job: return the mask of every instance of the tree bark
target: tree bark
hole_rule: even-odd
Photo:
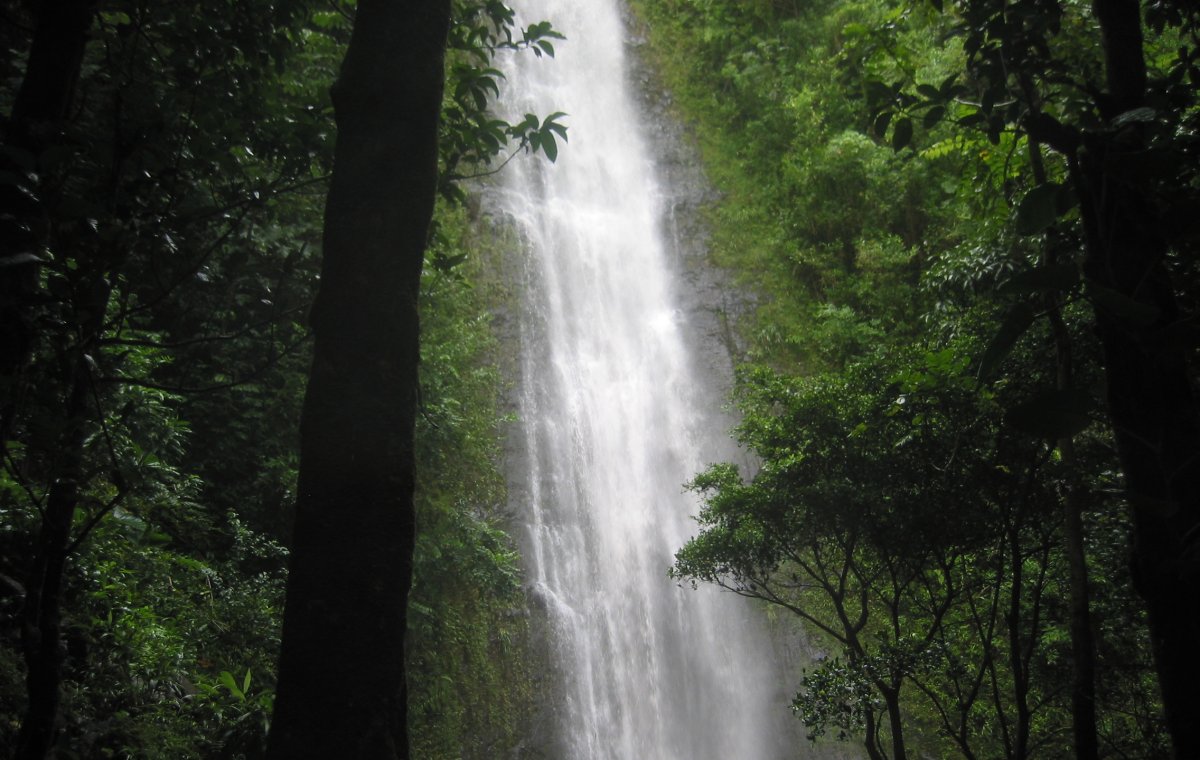
[[[54,470],[33,558],[33,566],[26,581],[26,596],[22,613],[22,647],[26,667],[27,703],[18,738],[14,760],[43,760],[55,741],[61,693],[62,670],[65,648],[62,639],[61,610],[62,585],[74,515],[79,502],[79,485],[81,480],[85,431],[90,385],[89,369],[80,348],[70,362],[74,375],[67,403],[66,428],[60,440],[60,454]]]
[[[85,358],[105,312],[101,305],[91,323],[79,326],[80,345],[66,359],[68,396],[65,403],[63,431],[32,561],[25,583],[26,594],[21,613],[21,640],[26,669],[27,698],[14,757],[22,760],[42,760],[52,748],[56,735],[62,678],[61,603],[62,581],[78,495],[90,385],[90,371]],[[36,169],[42,151],[58,142],[72,104],[96,4],[94,0],[44,0],[36,8],[36,26],[24,75],[2,137],[7,150],[0,158],[0,169],[21,176]],[[24,375],[36,338],[32,313],[38,290],[39,207],[36,200],[11,183],[0,184],[0,207],[6,211],[0,219],[0,447],[12,438],[25,382]],[[93,298],[107,302],[108,290],[93,292]]]
[[[892,760],[907,760],[906,746],[903,733],[903,717],[900,705],[900,679],[893,678],[892,683],[886,687],[881,687],[880,690],[885,702],[891,738]]]
[[[38,6],[34,36],[21,85],[17,92],[3,137],[4,146],[35,162],[45,148],[57,142],[74,96],[96,4],[95,0],[44,0]],[[0,207],[6,211],[0,218],[0,445],[10,439],[23,385],[22,378],[34,341],[31,311],[37,288],[37,237],[32,226],[38,212],[36,201],[8,182],[0,184]],[[0,155],[0,169],[20,175],[28,171],[11,151]]]
[[[1195,688],[1200,679],[1200,542],[1200,417],[1190,381],[1185,350],[1163,337],[1180,315],[1166,262],[1169,246],[1155,223],[1154,205],[1140,189],[1116,178],[1108,168],[1117,160],[1136,161],[1147,146],[1138,125],[1127,125],[1111,134],[1089,138],[1076,168],[1086,235],[1085,274],[1099,288],[1094,291],[1098,333],[1104,350],[1108,407],[1132,508],[1134,528],[1133,565],[1136,587],[1146,601],[1152,641],[1168,726],[1176,758],[1200,758],[1200,692]],[[1095,0],[1093,7],[1101,26],[1107,63],[1108,119],[1145,104],[1146,73],[1143,57],[1139,3],[1134,0]],[[1117,302],[1104,293],[1117,293]]]
[[[1071,692],[1073,737],[1076,760],[1099,760],[1095,697],[1095,644],[1091,625],[1089,584],[1083,511],[1087,499],[1082,485],[1074,480],[1073,473],[1063,498],[1063,545],[1069,571],[1069,624],[1072,658]],[[1058,293],[1048,292],[1043,295],[1043,303],[1050,324],[1055,346],[1056,366],[1056,390],[1068,392],[1074,391],[1074,371],[1071,338],[1063,316]],[[1047,183],[1040,142],[1030,135],[1029,152],[1035,181],[1040,185]],[[1077,463],[1073,437],[1065,436],[1057,442],[1063,462],[1073,470]],[[1048,237],[1044,242],[1040,264],[1048,269],[1059,264],[1052,242]],[[1022,78],[1022,85],[1029,103],[1035,103],[1035,88],[1027,76]]]
[[[351,41],[333,96],[338,127],[334,172],[326,209],[321,288],[311,316],[315,336],[314,357],[302,418],[300,478],[275,713],[267,757],[291,760],[307,758],[408,758],[404,641],[415,537],[413,440],[417,398],[419,281],[437,184],[437,127],[443,88],[444,49],[449,22],[449,0],[360,0]]]

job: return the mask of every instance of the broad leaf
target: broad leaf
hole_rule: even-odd
[[[907,118],[902,118],[895,123],[892,141],[892,146],[894,150],[899,151],[908,145],[911,141],[913,134],[913,125],[911,119]]]
[[[1016,217],[1016,232],[1021,235],[1033,235],[1043,231],[1054,223],[1058,216],[1058,201],[1061,185],[1054,183],[1047,183],[1038,186],[1029,191],[1022,200],[1018,207]]]
[[[1029,304],[1022,302],[1017,304],[1009,311],[997,332],[993,337],[979,361],[977,377],[983,382],[991,378],[1020,338],[1034,322],[1036,314]]]

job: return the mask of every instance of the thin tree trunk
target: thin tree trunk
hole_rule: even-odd
[[[1200,545],[1200,420],[1183,349],[1162,340],[1163,329],[1178,320],[1178,308],[1165,260],[1169,246],[1154,223],[1153,205],[1140,190],[1116,179],[1106,170],[1110,160],[1127,153],[1132,161],[1145,146],[1137,125],[1127,125],[1118,136],[1090,138],[1076,169],[1086,236],[1085,274],[1102,289],[1094,292],[1099,336],[1104,350],[1109,412],[1133,512],[1135,584],[1145,600],[1167,722],[1176,758],[1200,758],[1200,652],[1200,578],[1196,558]],[[1093,5],[1102,33],[1105,49],[1110,118],[1145,105],[1146,74],[1142,47],[1140,5],[1136,0],[1095,0]],[[1116,293],[1117,302],[1104,294]]]
[[[887,760],[886,756],[882,753],[879,747],[878,727],[873,708],[868,707],[866,712],[864,730],[865,739],[864,744],[869,760]]]
[[[1017,760],[1023,760],[1028,757],[1028,748],[1031,729],[1031,713],[1028,702],[1029,675],[1022,645],[1023,607],[1022,594],[1024,586],[1023,560],[1018,527],[1014,524],[1008,524],[1010,571],[1012,579],[1006,623],[1008,628],[1009,662],[1013,680],[1013,697],[1016,713],[1013,736],[1012,757]]]
[[[900,705],[900,687],[897,685],[893,687],[881,688],[881,692],[884,697],[888,718],[891,740],[893,760],[907,760],[906,746],[904,739],[902,716]]]
[[[89,404],[93,389],[91,358],[97,349],[112,288],[100,272],[94,272],[86,300],[79,304],[81,312],[90,316],[78,327],[79,345],[72,347],[62,363],[68,374],[63,380],[68,392],[56,454],[48,479],[50,484],[30,572],[26,581],[26,596],[22,612],[22,647],[27,670],[27,704],[18,739],[15,760],[42,760],[50,750],[55,738],[61,691],[63,652],[61,625],[61,597],[73,523],[80,499],[80,486],[83,479],[85,444],[89,422],[102,413]]]
[[[1064,527],[1064,549],[1069,571],[1069,626],[1072,655],[1072,728],[1076,760],[1098,760],[1099,754],[1096,719],[1095,690],[1095,645],[1091,627],[1089,583],[1082,514],[1086,499],[1082,486],[1071,477],[1063,501]],[[1043,297],[1054,341],[1056,358],[1056,390],[1069,392],[1074,389],[1072,344],[1070,334],[1063,318],[1058,293],[1048,292]],[[1040,185],[1047,182],[1040,144],[1035,138],[1029,137],[1029,150],[1035,181]],[[1073,470],[1077,462],[1073,437],[1065,436],[1057,442],[1064,463]],[[1059,264],[1052,243],[1048,237],[1044,244],[1041,264],[1048,269]],[[1023,77],[1022,83],[1029,103],[1035,103],[1035,89],[1027,77]]]
[[[437,184],[437,123],[442,100],[444,47],[449,23],[449,0],[360,0],[351,43],[333,94],[338,126],[335,167],[326,210],[322,282],[311,319],[315,334],[314,358],[302,417],[300,478],[275,713],[267,756],[279,760],[311,758],[408,758],[404,642],[415,536],[413,439],[417,396],[419,280]]]
[[[67,404],[67,428],[60,439],[59,459],[52,471],[52,484],[48,495],[34,554],[33,566],[25,585],[26,595],[22,618],[22,646],[26,666],[27,704],[18,738],[15,760],[42,760],[53,746],[60,701],[63,655],[61,628],[61,591],[73,518],[78,504],[90,381],[81,350],[73,364],[74,375]]]

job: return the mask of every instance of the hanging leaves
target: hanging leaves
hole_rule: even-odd
[[[905,117],[896,121],[893,132],[892,143],[893,150],[899,151],[908,146],[912,139],[913,135],[913,125],[911,119]]]
[[[1054,224],[1058,217],[1069,208],[1068,201],[1063,198],[1065,191],[1061,184],[1051,182],[1040,185],[1029,191],[1018,206],[1016,214],[1016,229],[1018,234],[1028,236],[1042,232]]]
[[[1000,365],[1011,351],[1017,342],[1033,323],[1037,314],[1027,302],[1020,302],[1010,309],[978,362],[977,376],[981,382],[986,381],[995,375]]]

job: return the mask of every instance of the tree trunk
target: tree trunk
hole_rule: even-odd
[[[865,739],[864,744],[869,760],[887,760],[886,756],[882,752],[879,747],[880,743],[878,733],[879,729],[873,707],[870,707],[866,710],[864,732]]]
[[[32,163],[45,148],[57,142],[71,105],[96,4],[94,0],[44,0],[38,6],[35,31],[23,79],[15,99],[3,137],[3,144]],[[32,224],[38,213],[37,203],[9,182],[0,184],[0,207],[6,212],[0,216],[0,446],[10,439],[23,385],[22,376],[32,348],[34,337],[31,311],[37,287],[37,238]],[[20,176],[29,170],[11,152],[0,154],[0,169]]]
[[[60,700],[64,646],[61,628],[62,587],[71,541],[71,532],[80,500],[80,485],[84,479],[85,445],[89,424],[103,413],[89,404],[93,391],[92,358],[97,351],[112,290],[110,282],[101,271],[93,271],[87,281],[94,284],[79,296],[79,312],[88,316],[75,330],[80,342],[59,359],[64,371],[64,386],[68,389],[56,452],[48,479],[50,484],[29,574],[26,580],[26,596],[22,611],[22,646],[27,672],[26,678],[28,701],[21,725],[15,756],[16,760],[42,760],[54,743]]]
[[[449,22],[449,0],[360,0],[352,38],[333,94],[338,130],[334,172],[326,209],[321,288],[311,317],[315,335],[314,358],[302,417],[300,478],[275,714],[269,741],[269,758],[408,758],[404,641],[415,535],[413,439],[417,397],[419,280],[437,184],[437,126],[442,97],[444,48]]]
[[[1133,513],[1134,530],[1133,563],[1135,582],[1147,605],[1151,635],[1168,726],[1177,758],[1200,758],[1200,692],[1195,687],[1200,681],[1200,561],[1200,418],[1190,382],[1184,349],[1165,340],[1166,328],[1178,319],[1178,307],[1165,261],[1169,246],[1154,221],[1154,207],[1142,191],[1114,177],[1107,169],[1115,159],[1138,160],[1145,143],[1137,125],[1128,125],[1114,134],[1089,139],[1077,168],[1086,238],[1085,273],[1096,286],[1093,296],[1106,367],[1108,407]],[[1105,46],[1110,118],[1145,104],[1146,73],[1143,58],[1139,4],[1134,0],[1094,0]]]
[[[1099,760],[1095,697],[1095,644],[1092,632],[1090,612],[1090,597],[1083,513],[1086,497],[1083,487],[1073,476],[1077,461],[1073,437],[1065,436],[1057,442],[1063,462],[1073,470],[1063,498],[1064,529],[1063,534],[1064,551],[1069,569],[1069,624],[1072,658],[1071,692],[1073,737],[1076,760]],[[1055,344],[1057,390],[1067,392],[1074,391],[1073,355],[1070,334],[1063,318],[1058,293],[1046,292],[1042,298]],[[1035,181],[1040,185],[1047,183],[1040,144],[1032,135],[1029,139],[1030,158]],[[1059,264],[1052,240],[1046,238],[1040,264],[1048,269]],[[1035,89],[1027,77],[1023,77],[1023,88],[1030,103],[1035,102]]]
[[[72,524],[79,499],[79,484],[82,477],[83,450],[90,383],[89,370],[81,348],[71,362],[74,374],[67,404],[66,428],[60,439],[60,453],[53,474],[34,554],[32,569],[26,581],[26,596],[22,613],[22,648],[26,665],[27,703],[18,738],[15,760],[43,760],[54,743],[60,700],[64,646],[61,633],[61,593]]]
[[[1016,524],[1009,523],[1007,527],[1009,550],[1010,571],[1012,579],[1009,597],[1009,608],[1005,616],[1008,633],[1009,665],[1013,681],[1012,686],[1014,706],[1016,713],[1011,751],[1015,760],[1025,760],[1028,756],[1029,737],[1031,730],[1031,712],[1028,701],[1030,684],[1027,663],[1024,653],[1022,630],[1024,625],[1023,604],[1024,574],[1023,570],[1024,556],[1021,549],[1019,529]],[[1036,635],[1035,626],[1031,626],[1031,635]]]
[[[903,718],[900,705],[900,684],[899,679],[893,679],[892,685],[885,687],[880,686],[880,691],[884,698],[888,717],[891,740],[892,760],[907,760],[906,746],[903,733]]]

